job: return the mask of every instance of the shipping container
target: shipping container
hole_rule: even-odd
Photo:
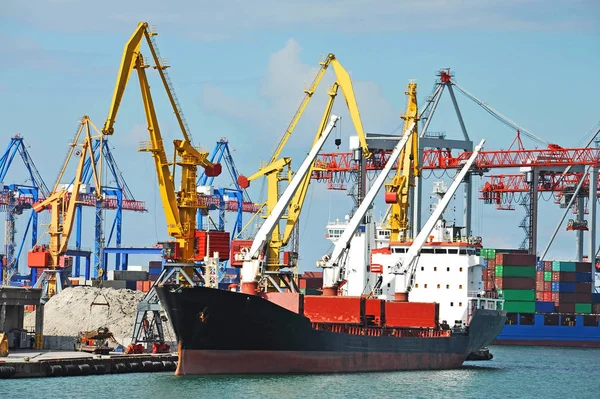
[[[543,293],[544,295],[543,291],[537,291],[536,289],[535,296],[535,300],[538,301],[543,301]]]
[[[551,261],[544,261],[544,271],[551,272],[552,270],[552,266],[553,262]]]
[[[551,292],[552,290],[552,282],[550,281],[545,281],[544,283],[544,287],[543,291],[546,292]]]
[[[329,296],[304,296],[304,316],[308,318],[311,322],[328,323],[357,324],[361,324],[364,311],[364,299],[359,297]]]
[[[587,293],[574,293],[575,298],[574,302],[581,303],[591,303],[592,297],[591,291]]]
[[[506,301],[504,304],[504,310],[511,313],[535,313],[536,309],[536,301]]]
[[[196,230],[196,251],[194,259],[199,260],[203,260],[205,256],[213,257],[215,253],[218,253],[218,259],[222,261],[229,259],[230,253],[230,233],[221,231],[210,231]]]
[[[552,292],[551,295],[551,301],[555,303],[557,305],[560,301],[560,294],[557,292]]]
[[[600,293],[592,293],[592,298],[591,302],[594,304],[600,304]]]
[[[505,253],[497,253],[495,259],[497,265],[510,266],[508,265],[517,266],[533,266],[535,271],[536,260],[536,256],[528,254],[512,253],[509,254]]]
[[[385,302],[385,322],[386,326],[391,327],[435,328],[438,324],[439,310],[439,304],[435,303],[401,302]]]
[[[230,262],[231,266],[237,267],[241,267],[243,264],[243,260],[238,256],[241,255],[242,248],[248,248],[248,249],[252,246],[253,240],[234,240],[231,242],[230,257]]]
[[[563,303],[561,302],[557,307],[558,312],[563,313],[574,313],[575,311],[575,303]]]
[[[544,274],[544,281],[547,282],[551,282],[552,280],[552,272],[550,271],[545,271]]]
[[[552,270],[553,271],[576,272],[576,266],[575,262],[563,261],[553,261]]]
[[[535,290],[507,289],[502,290],[498,290],[498,294],[503,296],[506,301],[534,301],[535,297]]]
[[[542,281],[536,281],[536,286],[535,290],[538,292],[542,292],[544,291],[544,287],[545,283]]]
[[[536,269],[536,279],[539,283],[540,281],[543,282],[544,280],[544,272],[542,269],[541,271]]]
[[[549,301],[536,301],[536,312],[543,313],[550,313],[554,312],[555,308],[555,306],[553,302]]]
[[[576,272],[575,275],[575,282],[579,283],[583,283],[592,282],[592,273],[582,272]]]
[[[534,278],[512,277],[498,277],[498,275],[495,279],[496,285],[498,289],[529,289],[534,290],[536,282]]]
[[[579,293],[591,293],[592,291],[592,283],[575,283],[575,287],[574,292]]]
[[[592,305],[588,303],[576,303],[575,306],[575,312],[578,313],[584,313],[588,314],[592,312]]]
[[[383,326],[385,323],[385,301],[380,299],[367,298],[365,301],[365,320],[368,325]]]
[[[569,293],[561,292],[559,294],[559,302],[560,304],[565,303],[574,303],[578,302],[577,299],[577,294],[573,293]]]
[[[552,296],[552,292],[545,291],[543,294],[543,301],[546,302],[551,302],[553,301]]]
[[[496,265],[495,259],[493,257],[492,259],[488,259],[488,269],[494,269]]]
[[[30,251],[28,253],[28,267],[33,268],[44,267],[48,267],[50,263],[50,253],[47,251],[38,251],[34,252]]]
[[[529,266],[516,266],[508,265],[510,266],[500,265],[496,265],[495,272],[497,277],[526,277],[535,279],[536,275],[535,267]]]
[[[589,262],[576,262],[575,266],[576,272],[590,273],[593,272],[592,264]]]

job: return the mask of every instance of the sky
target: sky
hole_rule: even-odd
[[[32,0],[27,2],[4,0],[0,6],[0,113],[4,141],[19,132],[48,185],[53,185],[81,115],[89,115],[99,129],[106,119],[124,44],[140,21],[147,21],[157,32],[161,56],[170,60],[169,74],[196,143],[210,151],[221,137],[228,138],[238,170],[247,176],[255,173],[261,161],[268,160],[317,71],[319,59],[331,51],[351,74],[365,131],[390,134],[403,122],[400,118],[405,105],[404,91],[409,79],[417,80],[420,105],[433,89],[439,68],[451,68],[459,85],[543,139],[567,147],[581,146],[586,135],[599,122],[600,4],[592,0],[489,0],[423,0],[418,2],[401,0],[314,0],[196,1],[134,1]],[[147,214],[125,213],[123,234],[124,246],[149,246],[168,238],[151,156],[137,152],[138,142],[149,139],[136,77],[127,88],[109,145],[136,198],[147,202]],[[315,261],[332,249],[324,237],[326,221],[344,217],[353,205],[345,193],[327,191],[323,184],[313,183],[309,191],[300,225],[301,270],[315,269]],[[518,247],[524,235],[518,226],[525,212],[517,205],[515,211],[500,211],[474,200],[474,232],[490,247]],[[486,149],[507,149],[516,133],[493,118],[461,94],[458,99],[471,140],[487,139]],[[326,101],[326,89],[335,79],[329,70],[282,154],[292,157],[292,165],[298,167],[309,148]],[[154,70],[147,70],[165,143],[180,137],[175,119]],[[441,101],[429,131],[446,132],[447,138],[460,138],[461,133],[448,95]],[[540,203],[539,250],[544,248],[562,213],[552,199]],[[562,229],[548,255],[558,260],[574,257],[575,235]],[[332,112],[342,116],[340,151],[347,151],[348,137],[355,133],[343,101],[338,100]],[[84,247],[92,248],[93,210],[85,209]],[[25,171],[15,164],[4,183],[25,183]],[[460,223],[462,212],[461,200],[445,216]],[[249,189],[256,202],[265,200],[258,180]],[[228,187],[232,183],[223,175],[215,184]],[[524,141],[527,148],[544,147],[538,142]],[[484,184],[485,178],[474,178],[476,188]],[[143,258],[131,257],[131,264],[146,262]],[[336,150],[331,139],[323,150]],[[375,213],[384,212],[379,200]],[[519,171],[501,170],[492,173],[515,173]],[[437,179],[430,175],[427,185]],[[425,215],[430,204],[423,203]],[[107,212],[107,222],[115,215]]]

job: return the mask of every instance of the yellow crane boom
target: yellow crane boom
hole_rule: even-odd
[[[410,238],[408,234],[410,230],[409,217],[409,208],[410,190],[414,185],[415,178],[419,176],[418,138],[417,125],[418,120],[417,89],[417,83],[411,82],[405,92],[407,99],[406,111],[402,118],[404,121],[404,130],[410,137],[399,158],[397,171],[391,182],[386,185],[385,202],[390,205],[390,209],[388,213],[388,225],[391,231],[390,236],[390,241],[404,241]],[[408,130],[412,124],[414,126],[412,130]]]
[[[196,188],[197,166],[205,167],[207,175],[217,176],[220,172],[220,165],[211,163],[208,159],[208,154],[193,147],[190,134],[182,112],[166,72],[166,68],[159,56],[158,49],[152,38],[157,34],[150,31],[147,23],[141,22],[125,45],[109,112],[102,131],[106,135],[114,134],[114,126],[119,107],[133,68],[137,71],[150,140],[141,144],[139,150],[151,152],[154,160],[169,235],[175,238],[177,244],[171,259],[185,263],[192,263],[195,255],[195,217],[197,209],[206,207],[198,199]],[[140,51],[141,42],[145,38],[162,81],[182,133],[184,140],[173,140],[175,159],[170,163],[167,157],[149,85],[145,71],[147,66]],[[176,165],[181,167],[180,190],[175,190],[174,177]]]

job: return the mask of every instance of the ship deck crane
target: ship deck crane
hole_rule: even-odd
[[[486,140],[481,140],[458,174],[454,178],[453,182],[444,195],[431,215],[417,235],[407,252],[405,257],[393,267],[396,278],[395,289],[395,300],[400,301],[407,301],[409,293],[413,286],[418,259],[421,249],[427,240],[433,229],[452,199],[456,191],[474,163]],[[384,285],[387,282],[383,281]]]
[[[327,255],[316,264],[324,269],[323,276],[323,295],[332,296],[337,295],[337,291],[340,283],[344,280],[344,272],[347,254],[352,237],[368,211],[372,206],[373,200],[383,185],[389,173],[405,148],[414,135],[413,132],[415,122],[413,121],[407,127],[403,135],[392,152],[381,172],[374,182],[356,211],[345,228],[343,233],[335,244],[334,249],[331,255]]]
[[[255,294],[258,292],[259,278],[265,278],[276,290],[281,290],[279,282],[273,279],[280,276],[281,271],[277,270],[276,277],[273,272],[265,267],[265,251],[269,243],[269,239],[279,222],[283,214],[302,183],[307,177],[310,178],[309,172],[318,153],[338,121],[339,117],[332,114],[329,122],[316,142],[313,146],[289,184],[284,191],[267,218],[257,233],[249,250],[244,254],[242,270],[242,292],[249,294]],[[286,281],[283,277],[280,281],[288,284],[288,289],[295,290],[293,278]]]
[[[80,122],[79,128],[58,177],[51,194],[45,199],[34,204],[33,208],[37,213],[49,208],[51,213],[51,219],[48,231],[50,238],[49,246],[36,246],[28,253],[28,267],[33,268],[44,268],[33,288],[42,288],[42,301],[46,300],[51,296],[60,292],[63,287],[71,284],[63,271],[71,266],[66,255],[68,243],[74,224],[77,203],[78,203],[85,161],[89,155],[92,160],[92,165],[95,187],[100,187],[102,171],[97,169],[94,160],[94,154],[90,126],[102,137],[87,115],[85,115]],[[70,189],[60,189],[60,181],[64,175],[72,155],[79,156],[78,166]],[[96,195],[101,199],[101,192],[97,190]],[[83,143],[79,143],[83,132]]]
[[[252,181],[264,176],[267,180],[267,198],[264,208],[264,219],[269,217],[279,200],[279,182],[283,180],[292,181],[291,158],[287,157],[280,158],[281,153],[322,79],[330,64],[335,72],[336,80],[328,92],[329,98],[313,143],[314,146],[330,118],[332,108],[339,88],[342,90],[352,121],[357,132],[363,157],[368,159],[371,155],[369,150],[351,80],[349,74],[334,55],[330,53],[325,59],[320,62],[321,66],[309,88],[305,90],[305,95],[300,105],[283,135],[269,161],[255,173],[248,177],[240,176],[240,184],[242,188],[247,188]],[[278,269],[295,265],[280,262],[281,248],[286,246],[293,235],[307,192],[314,166],[312,164],[309,173],[302,182],[294,197],[289,204],[287,215],[281,217],[286,220],[283,234],[278,223],[274,228],[267,246],[267,267],[276,277]],[[287,173],[283,172],[287,169]]]

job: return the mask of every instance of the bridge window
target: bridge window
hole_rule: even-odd
[[[421,270],[422,271],[424,271],[424,267],[422,265]]]
[[[450,270],[450,268],[448,266],[447,269],[448,273]]]
[[[459,252],[459,254],[463,255],[467,255],[465,254],[467,253],[465,249],[460,249]]]
[[[415,283],[415,288],[418,288],[419,287],[418,282],[416,285]]]
[[[463,289],[463,286],[461,285],[459,285],[459,289]]]
[[[505,324],[510,325],[517,325],[518,319],[518,314],[516,313],[507,313],[507,320]]]
[[[450,285],[446,285],[446,289],[449,289],[450,287]]]
[[[448,254],[458,254],[458,250],[456,249],[448,249]]]
[[[447,250],[445,249],[435,249],[435,253],[438,254],[446,254],[447,252]]]
[[[437,267],[434,267],[434,271],[437,271]]]
[[[462,302],[459,302],[459,307],[462,307]]]
[[[598,325],[599,316],[595,315],[584,315],[583,318],[583,325],[586,327],[597,327]]]
[[[425,253],[432,254],[434,253],[434,250],[432,249],[423,249],[422,248],[421,253]]]
[[[549,315],[544,315],[544,325],[557,326],[559,325],[559,316],[556,314],[547,314]]]
[[[460,266],[459,271],[462,272],[463,270],[462,266],[461,268]]]
[[[424,288],[428,288],[428,284],[424,284]]]
[[[437,284],[437,288],[439,289],[440,288],[440,284]]]
[[[450,306],[453,307],[453,302],[450,302]]]

